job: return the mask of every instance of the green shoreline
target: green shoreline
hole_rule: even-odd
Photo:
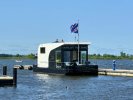
[[[23,59],[36,59],[37,57],[37,56],[31,53],[32,54],[25,55],[15,54],[17,55],[7,54],[0,54],[0,59],[18,59],[16,60]]]
[[[36,58],[24,57],[0,57],[0,59],[13,59],[17,60],[26,59],[36,59]]]
[[[123,52],[120,52],[120,55],[118,55],[106,54],[100,55],[102,54],[92,54],[88,55],[88,58],[91,59],[126,59],[133,60],[133,55],[130,55]]]
[[[90,54],[88,55],[88,59],[108,59],[106,60],[111,59],[117,59],[115,60],[120,59],[126,59],[133,60],[133,55],[130,55],[123,52],[120,52],[120,55],[105,54],[101,55],[102,54]],[[19,59],[17,60],[22,59],[37,59],[37,56],[35,54],[31,53],[32,54],[22,55],[18,54],[14,55],[10,54],[0,54],[0,59]]]

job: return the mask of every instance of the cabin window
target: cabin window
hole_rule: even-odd
[[[71,56],[71,52],[69,51],[64,51],[64,62],[69,62],[70,64]]]
[[[45,47],[41,47],[40,49],[40,53],[45,53]]]
[[[56,68],[60,68],[61,66],[61,51],[60,50],[55,52],[56,54]]]
[[[77,55],[77,51],[72,51],[72,61],[77,61],[77,57],[78,59]]]

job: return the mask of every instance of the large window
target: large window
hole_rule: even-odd
[[[70,62],[70,51],[64,51],[64,62]]]
[[[81,51],[81,64],[85,64],[86,60],[86,55],[87,55],[86,51]]]
[[[78,57],[77,56],[77,51],[72,51],[72,61],[77,61]]]
[[[64,61],[65,65],[69,65],[71,60],[70,57],[70,53],[71,55],[70,51],[64,51]]]

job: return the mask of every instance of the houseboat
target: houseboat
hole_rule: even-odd
[[[33,71],[35,72],[39,72],[51,74],[56,74],[73,75],[98,75],[98,65],[92,65],[88,60],[88,46],[91,44],[87,42],[68,42],[60,41],[62,42],[56,41],[52,43],[40,44],[38,48],[37,65],[34,65],[33,67]]]

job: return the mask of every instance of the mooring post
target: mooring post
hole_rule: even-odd
[[[13,85],[16,86],[17,86],[17,68],[13,68]]]
[[[7,75],[7,66],[3,66],[3,75]]]

